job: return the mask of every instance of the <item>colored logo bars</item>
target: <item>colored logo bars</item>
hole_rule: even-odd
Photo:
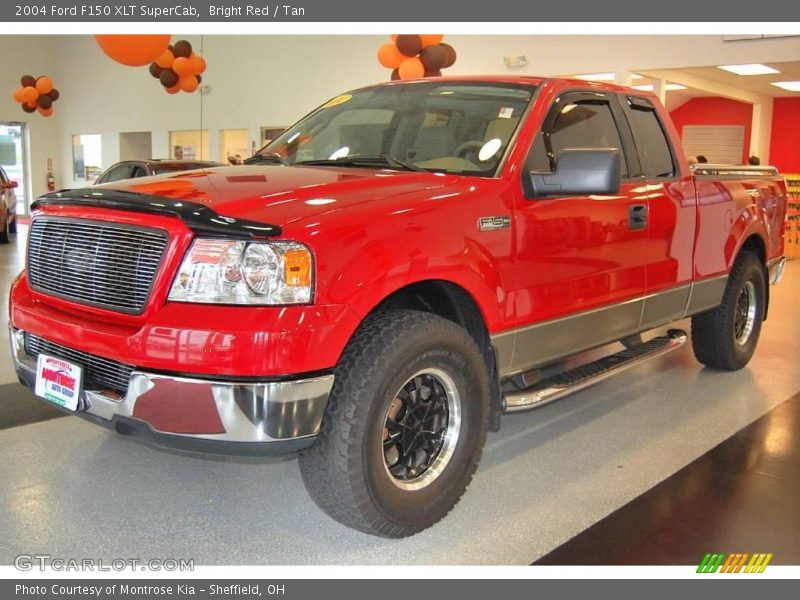
[[[737,573],[741,572],[746,573],[763,573],[769,563],[773,557],[773,553],[756,553],[751,555],[746,553],[736,553],[732,554],[718,553],[707,553],[697,568],[697,573]]]

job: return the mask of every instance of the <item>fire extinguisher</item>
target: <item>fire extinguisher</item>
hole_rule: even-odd
[[[47,161],[47,172],[46,177],[47,187],[48,191],[55,191],[55,181],[53,171],[52,159],[48,158]]]

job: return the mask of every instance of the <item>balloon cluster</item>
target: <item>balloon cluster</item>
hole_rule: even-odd
[[[37,111],[43,116],[48,117],[53,114],[53,104],[60,96],[58,90],[54,88],[52,80],[46,76],[35,78],[29,75],[24,75],[21,79],[21,87],[16,89],[13,93],[14,100],[20,103],[23,111],[27,113],[32,113]]]
[[[440,76],[442,69],[452,66],[456,60],[456,53],[452,46],[441,42],[444,36],[439,34],[427,34],[415,35],[391,35],[392,42],[383,44],[378,51],[378,60],[381,65],[392,70],[391,80],[406,80]]]
[[[169,45],[166,50],[156,58],[154,62],[149,65],[149,73],[160,81],[167,93],[174,94],[180,91],[191,93],[197,89],[202,80],[201,74],[206,70],[206,61],[202,57],[195,54],[190,43],[185,40],[180,40],[173,45]]]

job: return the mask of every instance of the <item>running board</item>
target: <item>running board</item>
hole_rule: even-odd
[[[540,406],[591,386],[627,369],[638,365],[648,360],[665,354],[682,346],[687,340],[687,335],[684,331],[673,329],[666,334],[643,343],[549,377],[528,388],[503,394],[503,412],[515,412],[527,410]]]

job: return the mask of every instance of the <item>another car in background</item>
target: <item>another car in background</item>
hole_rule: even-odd
[[[10,242],[10,234],[16,233],[16,209],[17,199],[14,191],[18,186],[18,182],[10,179],[3,168],[0,166],[0,196],[2,200],[0,204],[0,244],[4,244]]]
[[[97,185],[128,179],[179,172],[210,167],[221,166],[221,163],[211,161],[166,159],[149,159],[143,160],[123,161],[115,164],[108,169],[93,183]]]

